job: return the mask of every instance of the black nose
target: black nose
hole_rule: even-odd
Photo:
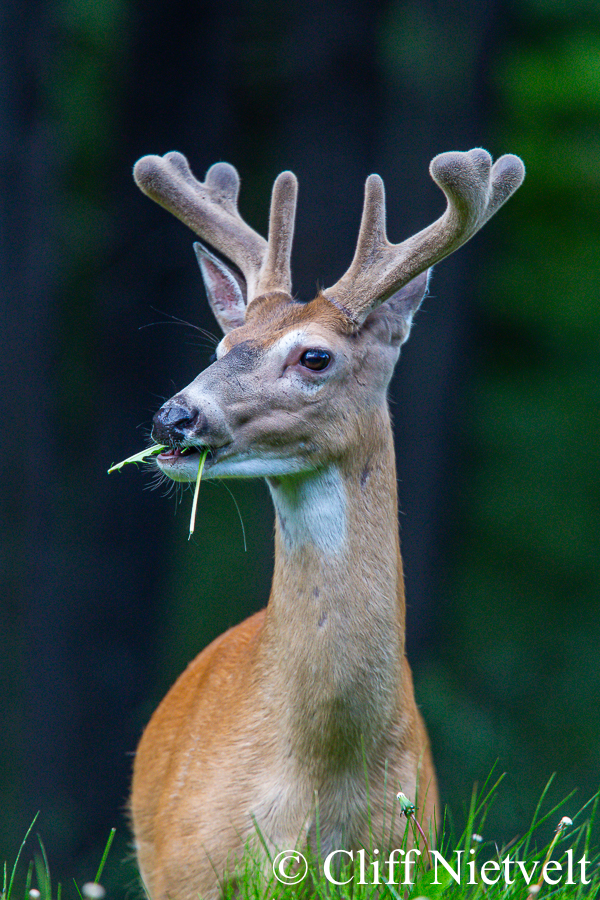
[[[193,426],[198,417],[198,409],[189,408],[180,404],[166,404],[154,415],[152,433],[153,439],[160,443],[167,444],[180,441],[185,438],[184,430]]]

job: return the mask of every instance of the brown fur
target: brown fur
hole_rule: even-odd
[[[396,479],[391,429],[385,404],[348,421],[355,437],[339,462],[348,497],[346,550],[325,560],[315,547],[287,548],[278,515],[274,580],[268,608],[219,637],[188,667],[154,715],[140,743],[135,763],[132,808],[140,869],[153,900],[220,896],[219,877],[232,872],[247,843],[257,848],[256,825],[274,851],[316,842],[315,803],[319,808],[321,851],[368,846],[370,826],[375,846],[400,846],[405,823],[399,816],[391,829],[390,812],[400,787],[410,798],[421,797],[421,820],[431,822],[437,795],[427,736],[414,699],[410,670],[404,655],[404,590],[397,529]],[[231,335],[249,340],[242,327]]]

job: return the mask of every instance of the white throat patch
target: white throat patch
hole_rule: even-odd
[[[324,554],[336,554],[341,552],[346,541],[347,498],[344,482],[337,466],[332,465],[323,469],[293,478],[288,478],[275,486],[268,482],[279,519],[281,533],[286,547],[291,550],[297,550],[311,544]]]

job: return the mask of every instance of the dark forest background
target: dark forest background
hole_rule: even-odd
[[[553,799],[579,789],[564,811],[572,815],[600,787],[599,447],[600,355],[600,2],[591,0],[323,0],[283,4],[270,0],[5,0],[0,10],[1,300],[0,607],[0,858],[12,860],[34,814],[56,876],[90,879],[111,825],[119,831],[110,874],[113,896],[122,896],[134,870],[122,862],[129,837],[124,813],[133,751],[153,708],[191,657],[217,634],[266,602],[272,562],[272,510],[261,483],[230,483],[246,531],[247,553],[235,504],[222,485],[204,485],[194,541],[187,543],[190,493],[180,505],[147,489],[150,478],[134,469],[107,478],[106,467],[144,447],[153,411],[209,361],[210,343],[180,319],[218,333],[205,303],[190,231],[138,193],[130,174],[140,155],[180,149],[200,177],[218,159],[233,162],[242,174],[241,212],[264,233],[272,180],[285,167],[300,177],[300,200],[293,262],[297,294],[305,299],[346,270],[354,251],[365,176],[376,170],[386,179],[390,238],[396,242],[439,216],[444,200],[427,175],[428,162],[438,152],[475,146],[522,155],[529,172],[523,188],[473,242],[435,270],[432,290],[401,359],[391,393],[397,440],[402,541],[408,596],[408,647],[419,699],[431,736],[444,800],[459,822],[474,782],[484,781],[495,762],[507,774],[484,835],[499,842],[525,830],[547,779],[556,771]]]

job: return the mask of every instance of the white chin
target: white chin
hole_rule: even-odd
[[[239,455],[235,457],[214,460],[206,477],[215,478],[263,478],[284,476],[306,471],[311,468],[299,460],[292,458],[271,457],[267,455],[253,456]]]
[[[176,482],[187,483],[196,481],[198,470],[198,456],[188,458],[182,457],[172,461],[156,459],[157,466],[163,473]]]
[[[240,454],[219,460],[207,458],[203,474],[203,479],[231,478],[258,478],[279,477],[307,471],[312,467],[305,464],[300,460],[292,458],[271,457],[267,455],[253,456]],[[163,473],[176,482],[185,483],[195,482],[197,478],[199,458],[197,454],[189,457],[182,456],[172,459],[165,459],[160,456],[156,457],[157,465]]]

